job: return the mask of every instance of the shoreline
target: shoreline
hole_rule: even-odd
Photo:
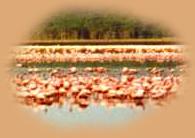
[[[117,39],[111,40],[99,40],[95,39],[87,40],[84,39],[80,40],[29,40],[21,42],[17,45],[48,45],[46,46],[53,45],[171,45],[180,44],[182,43],[176,40],[177,39],[167,38],[164,38],[160,39],[121,39],[115,40]]]

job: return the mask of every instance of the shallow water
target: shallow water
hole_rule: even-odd
[[[125,124],[131,122],[129,121],[134,121],[141,116],[142,116],[150,111],[151,111],[151,109],[147,107],[146,111],[139,107],[132,109],[128,107],[127,108],[123,107],[117,107],[110,109],[108,109],[104,106],[99,106],[91,105],[86,109],[82,111],[74,110],[70,112],[67,105],[65,105],[61,108],[57,107],[54,106],[49,108],[47,112],[41,111],[33,112],[37,115],[44,120],[44,121],[49,122],[55,125],[64,127],[65,126],[71,126],[73,127],[79,125],[88,125],[97,126],[101,125],[105,126]]]

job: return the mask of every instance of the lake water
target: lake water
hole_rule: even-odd
[[[86,109],[82,111],[73,110],[71,113],[65,104],[62,108],[56,107],[49,107],[48,111],[47,112],[41,111],[34,112],[35,115],[41,118],[41,120],[44,120],[44,122],[48,122],[57,126],[62,126],[60,127],[68,126],[72,126],[73,127],[79,125],[90,125],[95,126],[100,125],[107,126],[125,124],[134,121],[140,117],[150,112],[152,110],[151,109],[147,107],[144,111],[141,107],[133,108],[135,109],[120,107],[116,107],[112,109],[108,109],[104,106],[99,106],[91,105]]]

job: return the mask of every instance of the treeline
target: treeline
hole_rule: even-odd
[[[60,14],[51,18],[51,19],[41,25],[33,31],[31,35],[31,39],[36,40],[48,40],[81,39],[125,39],[146,38],[159,38],[172,37],[173,35],[167,30],[158,25],[145,22],[142,21],[134,17],[125,17],[117,15],[109,14],[94,13],[86,12],[82,12],[80,13],[76,13]]]

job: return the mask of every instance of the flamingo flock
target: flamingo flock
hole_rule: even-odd
[[[104,62],[112,62],[131,61],[141,63],[148,61],[160,63],[167,62],[171,62],[184,63],[185,59],[181,48],[173,48],[169,47],[167,48],[161,47],[163,48],[139,47],[133,47],[135,48],[129,47],[119,47],[109,48],[101,47],[90,46],[92,47],[71,48],[57,47],[39,48],[35,47],[29,48],[22,48],[18,49],[15,51],[14,60],[18,63],[22,64],[29,63],[49,63],[58,62],[62,63],[67,62],[73,63],[80,62],[97,62],[95,61]]]
[[[113,108],[118,106],[125,107],[133,108],[138,106],[144,109],[146,104],[151,103],[159,104],[168,98],[175,95],[182,80],[182,76],[176,73],[176,69],[153,68],[139,69],[135,69],[124,67],[120,69],[117,73],[113,74],[108,68],[102,67],[87,67],[80,69],[76,67],[71,67],[67,69],[52,69],[47,72],[40,72],[37,68],[33,69],[32,68],[25,72],[21,73],[16,73],[13,79],[13,82],[16,89],[16,93],[15,95],[20,102],[25,105],[29,107],[33,107],[37,108],[41,110],[47,111],[49,106],[57,106],[61,107],[66,103],[69,107],[69,111],[78,110],[83,110],[90,106],[91,104],[104,106],[108,108]],[[181,67],[179,71],[184,71]]]
[[[160,105],[170,98],[175,96],[182,81],[182,72],[184,72],[185,67],[185,58],[183,54],[184,51],[181,47],[167,46],[71,46],[73,47],[61,46],[28,46],[26,47],[20,47],[14,51],[14,60],[18,69],[19,68],[24,67],[26,71],[15,73],[13,81],[16,91],[15,95],[20,103],[27,106],[46,111],[48,110],[50,106],[57,106],[61,107],[64,105],[68,105],[70,111],[87,109],[91,105],[101,105],[108,108],[121,107],[128,107],[132,108],[141,107],[144,109],[149,103]],[[113,61],[120,64],[110,67],[112,68],[99,66],[87,66],[90,64],[85,64],[85,67],[75,67],[70,64],[73,67],[57,68],[45,68],[45,71],[41,71],[41,68],[30,68],[27,63],[84,63],[88,62],[89,63],[98,62],[107,64],[108,62],[112,63]],[[154,63],[155,63],[156,67],[133,68],[129,68],[129,64],[136,62],[140,65],[148,61]],[[175,67],[169,67],[161,68],[157,66],[166,62],[171,64],[174,63],[180,63]],[[127,61],[128,67],[121,67],[120,65],[123,61]]]

